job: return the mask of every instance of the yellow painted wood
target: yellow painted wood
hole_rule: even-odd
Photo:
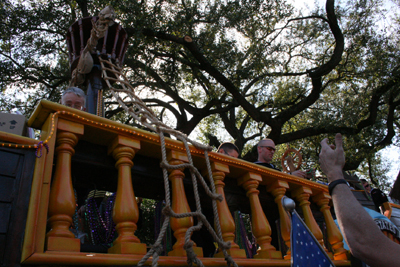
[[[40,202],[42,189],[43,170],[45,165],[46,159],[42,158],[43,159],[37,159],[35,163],[35,168],[33,176],[33,180],[31,190],[32,192],[36,192],[39,194],[31,194],[30,197],[26,226],[21,258],[24,260],[36,251],[35,248],[35,243],[39,240],[43,239],[37,239],[36,231],[38,227],[45,228],[46,226],[46,220],[40,224],[35,223],[38,219],[38,211],[40,204],[45,202]],[[38,252],[44,252],[43,251]]]
[[[119,146],[123,146],[132,148],[136,150],[138,150],[141,148],[140,145],[140,141],[136,139],[134,139],[127,137],[119,135],[112,141],[112,142],[108,147],[108,154],[112,154],[113,151]]]
[[[53,167],[54,158],[56,145],[56,137],[57,129],[53,124],[51,116],[49,116],[45,123],[43,128],[41,132],[41,140],[45,141],[46,139],[48,142],[49,151],[46,156],[46,160],[42,175],[43,177],[43,181],[41,193],[41,198],[48,200],[50,196],[51,182]],[[38,212],[39,214],[37,226],[36,251],[42,252],[45,246],[45,242],[47,218],[47,214],[49,202],[47,201],[41,201]],[[58,118],[55,118],[54,123],[57,124],[58,122]],[[49,135],[51,137],[49,140]]]
[[[221,171],[216,171],[215,169],[225,170],[230,168],[225,167],[221,164],[217,165],[213,164],[212,167],[214,172],[212,173],[216,191],[216,193],[222,195],[223,199],[221,202],[217,200],[217,207],[219,219],[222,235],[224,242],[231,242],[231,249],[227,250],[228,254],[235,258],[246,258],[246,254],[244,249],[240,249],[238,245],[234,242],[235,236],[235,222],[230,211],[225,197],[224,190],[225,183],[223,182],[225,177],[225,172]],[[215,255],[215,257],[225,257],[222,251]]]
[[[78,135],[83,135],[84,133],[84,128],[83,124],[63,119],[59,119],[57,125],[57,129],[60,131],[70,132],[75,134]]]
[[[214,171],[220,171],[225,173],[226,174],[230,173],[229,166],[225,164],[217,162],[212,162],[211,165],[211,170]]]
[[[147,251],[146,244],[141,243],[127,242],[119,242],[121,243],[117,243],[110,248],[108,249],[108,253],[113,254],[122,254],[141,255],[145,255]]]
[[[133,145],[140,148],[140,143],[133,140],[128,140],[125,138],[117,137],[110,145],[109,150],[116,161],[115,165],[118,170],[118,183],[113,213],[113,220],[116,225],[116,230],[119,236],[114,240],[113,245],[108,251],[109,253],[118,254],[127,254],[144,255],[146,252],[146,245],[141,243],[139,239],[135,236],[135,232],[137,229],[137,222],[139,218],[139,211],[132,185],[131,169],[133,165],[132,159],[134,158],[136,151],[130,146]]]
[[[113,266],[117,265],[136,266],[143,256],[138,255],[133,255],[123,254],[119,255],[95,253],[69,253],[54,252],[50,253],[37,253],[24,262],[24,264],[29,264],[36,265],[40,264],[51,265],[75,265],[79,262],[81,265],[96,266]],[[262,259],[234,259],[238,266],[259,267],[290,267],[291,265],[290,261],[277,259],[270,259],[266,260]],[[188,266],[186,257],[182,257],[160,256],[158,260],[158,266]],[[219,258],[200,258],[202,262],[205,266],[217,266],[226,267],[227,265],[225,259]],[[350,266],[350,261],[334,261],[335,266]],[[151,258],[145,262],[145,266],[151,266],[152,262]]]
[[[50,200],[49,185],[52,174],[52,151],[53,146],[49,141],[50,151],[46,158],[46,162],[37,161],[33,181],[31,201],[29,208],[22,261],[26,264],[45,265],[136,265],[142,259],[143,247],[141,243],[121,243],[114,246],[116,250],[112,253],[103,254],[60,251],[43,251],[44,246],[48,204]],[[261,217],[261,220],[251,218],[259,224],[256,228],[258,239],[262,244],[257,258],[251,259],[236,257],[235,262],[240,266],[290,266],[290,261],[282,259],[282,255],[277,255],[274,250],[265,250],[265,241],[268,245],[268,222],[259,201],[257,188],[259,184],[266,185],[268,190],[273,194],[276,202],[284,194],[282,188],[293,193],[300,186],[307,187],[303,191],[310,195],[315,195],[328,192],[327,186],[270,170],[248,162],[219,154],[214,152],[209,152],[209,156],[213,163],[212,167],[214,172],[224,172],[224,179],[217,179],[223,182],[227,179],[236,179],[239,184],[246,188],[253,216]],[[78,124],[84,131],[83,140],[100,145],[107,146],[119,136],[129,139],[134,139],[140,141],[140,151],[136,146],[121,142],[117,142],[130,148],[141,155],[161,159],[159,136],[155,134],[126,125],[115,122],[84,112],[75,110],[58,104],[43,100],[29,121],[30,125],[42,129],[42,140],[51,132],[49,125],[49,118],[56,111],[54,135],[59,129],[70,130],[74,127],[65,128],[63,124],[58,125],[58,118]],[[178,256],[161,256],[158,262],[159,266],[187,266],[186,254],[176,250]],[[180,153],[180,155],[170,156],[171,161],[187,162],[187,157],[182,142],[166,138],[166,146],[168,150],[172,150]],[[224,258],[201,258],[201,248],[193,247],[205,266],[227,266]],[[205,165],[203,152],[189,145],[195,165],[201,170],[205,170]],[[175,205],[182,209],[181,199],[186,200],[186,196],[178,191],[183,189],[183,184],[179,190],[178,186],[172,186],[172,193],[176,195]],[[335,257],[335,266],[350,266],[350,260],[339,260]],[[181,173],[170,171],[170,176],[177,180],[185,179],[181,169]],[[152,264],[152,257],[144,264],[148,266]],[[33,229],[33,234],[29,233],[28,229]],[[128,223],[128,228],[133,229],[132,225]],[[118,165],[124,165],[124,159]],[[140,256],[130,252],[139,252]],[[132,196],[134,199],[134,192],[132,188]],[[129,176],[125,171],[124,176]],[[221,183],[220,188],[225,188]],[[17,143],[22,141],[16,139]],[[187,227],[184,223],[183,227]]]
[[[312,191],[309,187],[303,186],[301,186],[292,192],[292,196],[298,201],[303,213],[304,219],[304,221],[311,232],[320,244],[325,250],[332,259],[333,257],[332,253],[329,253],[324,244],[323,236],[322,232],[315,219],[312,213],[310,206],[309,198],[312,193]]]
[[[348,259],[347,256],[347,251],[343,247],[343,238],[337,226],[334,221],[331,213],[329,203],[332,197],[328,194],[330,193],[322,192],[312,198],[315,203],[320,207],[320,210],[323,214],[325,221],[327,229],[327,239],[331,246],[333,250],[334,260],[344,260]]]
[[[169,174],[169,180],[171,181],[172,199],[171,207],[173,211],[177,214],[187,213],[191,212],[186,196],[184,187],[183,180],[185,176],[183,172],[183,168],[177,168],[179,169],[168,170]],[[183,257],[186,256],[186,252],[184,248],[185,240],[185,236],[187,229],[194,225],[193,218],[191,217],[177,218],[171,217],[170,222],[171,228],[176,239],[175,243],[172,250],[167,254],[170,256],[179,256]],[[167,152],[167,157],[170,165],[179,165],[184,163],[187,159],[186,155],[177,151],[172,150]],[[202,258],[203,254],[202,248],[196,247],[196,244],[194,244],[193,249],[197,255]]]
[[[34,145],[39,143],[39,140],[34,139],[27,137],[14,134],[0,131],[0,142],[13,143],[19,144]]]
[[[187,163],[188,161],[188,159],[187,154],[180,151],[173,150],[169,150],[167,153],[167,160],[170,161],[179,160],[177,161],[182,161],[182,163]]]
[[[275,203],[277,204],[279,213],[280,221],[280,225],[281,235],[284,242],[288,249],[285,256],[284,255],[284,259],[291,259],[291,243],[290,239],[291,221],[289,217],[288,213],[285,209],[282,204],[282,199],[285,195],[286,192],[289,187],[288,183],[284,181],[280,180],[276,181],[272,185],[267,187],[267,191],[271,193],[274,197]]]
[[[22,245],[21,262],[36,252],[43,252],[44,248],[46,230],[48,201],[40,201],[43,199],[49,200],[50,185],[49,183],[52,173],[55,142],[55,135],[48,141],[49,153],[44,149],[42,158],[36,158],[32,181],[32,185],[26,224],[23,246]],[[43,126],[41,137],[42,135],[42,140],[45,140],[52,128],[50,116],[48,118]],[[16,143],[26,144],[26,138],[19,140]],[[29,139],[38,142],[40,140]]]
[[[47,250],[57,250],[61,248],[66,249],[66,251],[80,251],[80,243],[74,242],[75,241],[68,242],[69,247],[63,246],[60,243],[66,243],[65,238],[75,239],[74,234],[69,229],[72,223],[72,217],[75,211],[76,203],[72,184],[71,173],[71,158],[74,153],[74,147],[78,141],[78,136],[71,132],[59,132],[57,135],[57,146],[56,150],[57,156],[56,168],[53,181],[51,185],[48,216],[49,216],[48,223],[50,227],[50,230],[47,234]],[[78,128],[71,127],[72,130],[77,130]]]
[[[255,181],[259,182],[258,183],[262,181],[262,178],[260,174],[252,172],[246,172],[243,176],[238,179],[238,185],[242,185],[244,183],[250,180]]]
[[[76,252],[80,252],[80,239],[67,237],[57,236],[48,236],[46,242],[47,250],[52,251],[61,251]]]
[[[255,237],[260,248],[257,253],[254,257],[255,258],[273,259],[282,258],[281,252],[276,250],[271,244],[271,228],[269,223],[262,209],[261,204],[259,198],[259,192],[257,188],[259,184],[259,176],[257,175],[246,174],[245,176],[240,179],[240,181],[245,181],[240,185],[246,190],[246,194],[249,199],[251,210],[251,214],[252,230]]]

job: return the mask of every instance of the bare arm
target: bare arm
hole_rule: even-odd
[[[345,239],[353,255],[372,267],[377,266],[400,266],[400,246],[383,235],[373,220],[357,200],[347,185],[343,184],[338,184],[334,189],[332,193],[332,197],[335,211],[339,224]],[[322,148],[320,155],[320,162],[322,171],[327,175],[329,182],[339,179],[343,179],[342,169],[344,165],[345,159],[342,144],[342,137],[338,133],[335,138],[336,150],[333,145],[328,145],[326,138],[321,143]]]
[[[292,175],[302,178],[305,178],[306,176],[306,175],[305,171],[300,170],[296,170],[296,171],[291,172],[291,176]]]

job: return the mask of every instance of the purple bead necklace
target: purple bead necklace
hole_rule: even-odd
[[[115,198],[115,192],[110,196],[105,198],[102,202],[99,208],[94,197],[87,198],[85,217],[88,224],[92,244],[97,245],[103,245],[109,247],[111,247],[115,234],[115,225],[112,219],[112,214]],[[105,210],[102,212],[103,208]]]

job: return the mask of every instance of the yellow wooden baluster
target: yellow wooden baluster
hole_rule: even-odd
[[[217,201],[217,206],[222,235],[224,242],[231,242],[231,249],[227,250],[228,254],[235,258],[246,258],[246,253],[244,249],[240,249],[238,245],[234,242],[235,236],[235,223],[226,201],[224,190],[225,183],[223,182],[225,177],[226,173],[229,173],[229,166],[219,163],[213,162],[211,166],[216,192],[218,194],[223,195],[223,201]],[[214,256],[223,258],[224,256],[222,251]]]
[[[260,248],[254,258],[269,258],[278,259],[282,258],[281,252],[277,251],[275,247],[271,245],[271,228],[269,223],[263,211],[259,198],[259,192],[257,189],[259,184],[262,179],[260,175],[255,173],[248,173],[239,179],[238,183],[246,190],[247,194],[246,194],[249,199],[251,209],[252,225],[252,230],[255,237]]]
[[[321,193],[313,197],[313,199],[318,206],[320,206],[320,210],[323,214],[325,221],[327,229],[327,241],[331,244],[333,251],[335,260],[346,260],[347,258],[346,250],[343,247],[343,238],[338,228],[333,219],[332,215],[330,211],[329,200],[330,202],[331,197],[328,192],[321,192]]]
[[[280,223],[281,235],[284,242],[288,249],[285,256],[283,257],[286,259],[291,259],[291,247],[290,238],[291,222],[288,213],[285,209],[282,204],[282,199],[285,195],[286,191],[289,187],[288,183],[286,181],[278,180],[275,182],[270,186],[267,186],[267,191],[272,193],[271,194],[275,197],[275,202],[277,203],[279,212],[280,219]]]
[[[305,186],[302,186],[292,192],[292,196],[298,201],[303,213],[305,223],[311,232],[320,244],[325,250],[329,256],[329,257],[333,259],[333,254],[327,251],[327,250],[324,244],[323,236],[322,232],[315,219],[311,210],[310,205],[309,199],[312,193],[312,191],[309,187]]]
[[[171,181],[172,197],[172,210],[178,214],[191,212],[186,196],[183,181],[184,177],[183,168],[181,169],[169,170],[169,180]],[[171,217],[170,223],[175,237],[177,241],[173,246],[173,250],[168,253],[169,256],[186,256],[186,252],[184,248],[185,240],[185,235],[187,230],[194,225],[192,217],[177,218]],[[186,154],[176,151],[172,150],[167,153],[167,158],[170,165],[177,165],[182,164],[188,162]],[[193,249],[198,257],[203,257],[203,253],[202,248],[198,247],[194,243]]]
[[[71,173],[71,159],[75,151],[73,147],[77,144],[79,136],[83,135],[84,129],[84,125],[61,119],[58,120],[58,133],[56,139],[56,152],[57,156],[55,172],[51,186],[48,213],[48,223],[51,229],[46,236],[46,244],[47,250],[60,251],[71,251],[80,252],[80,242],[69,229],[72,223],[72,217],[75,212],[76,207],[75,196],[72,184]]]
[[[118,237],[114,240],[113,245],[108,251],[109,253],[118,254],[129,254],[142,255],[146,254],[146,245],[141,243],[139,239],[134,234],[137,228],[137,223],[139,216],[139,212],[132,184],[131,169],[133,165],[132,159],[135,156],[136,150],[140,149],[140,141],[118,135],[109,146],[108,151],[114,158],[117,161],[115,165],[118,170],[118,184],[113,212],[113,220],[116,225],[116,230],[118,233]]]

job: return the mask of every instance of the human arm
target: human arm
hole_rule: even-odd
[[[306,176],[306,172],[301,170],[296,170],[290,173],[290,174],[301,178],[305,178]]]
[[[349,187],[345,184],[338,184],[332,191],[333,204],[338,222],[344,237],[353,255],[372,267],[377,266],[399,266],[400,262],[400,246],[383,235],[375,223],[354,196]],[[328,145],[327,138],[321,141],[320,165],[322,170],[327,176],[329,182],[344,178],[342,171],[345,161],[341,135],[337,134],[335,138],[336,149],[333,145]]]
[[[290,172],[290,174],[301,178],[306,178],[310,179],[314,177],[315,175],[315,169],[311,169],[311,170],[304,171],[300,170],[295,170],[297,171]]]
[[[381,209],[383,210],[383,214],[388,218],[390,219],[391,218],[392,210],[391,206],[390,206],[389,202],[386,202],[382,204]]]

